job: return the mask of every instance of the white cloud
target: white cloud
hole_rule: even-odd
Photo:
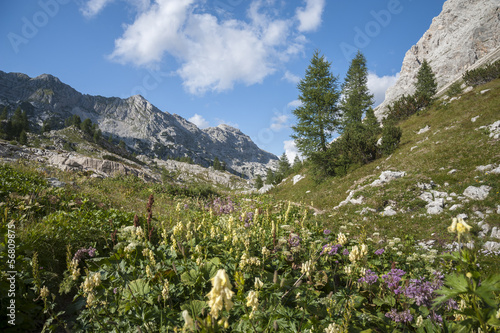
[[[284,150],[286,155],[291,163],[293,163],[294,160],[297,155],[301,158],[302,158],[301,154],[299,152],[294,140],[286,140],[282,143],[284,143]]]
[[[300,100],[296,99],[298,100],[294,100],[288,103],[287,106],[294,109],[298,107],[302,106],[303,103]]]
[[[89,0],[89,1],[85,3],[81,9],[80,9],[82,13],[86,18],[90,18],[93,17],[99,13],[103,8],[114,0]]]
[[[292,83],[296,84],[300,82],[301,78],[298,76],[294,74],[287,70],[284,75],[282,79],[283,79],[291,83]]]
[[[325,0],[305,0],[306,4],[306,8],[298,8],[296,11],[296,16],[299,21],[299,25],[298,30],[301,32],[309,32],[317,30],[321,24],[321,18],[325,5]]]
[[[270,128],[275,131],[278,131],[289,126],[288,122],[290,117],[286,114],[283,114],[275,113],[275,116],[272,117],[271,122]]]
[[[218,125],[226,125],[239,129],[239,124],[229,121],[226,121],[222,119],[217,118],[216,120],[217,120]]]
[[[249,7],[246,20],[219,18],[203,10],[204,0],[156,0],[150,4],[147,0],[126,0],[138,2],[136,7],[139,13],[133,23],[126,26],[123,35],[115,41],[115,47],[109,58],[120,63],[130,63],[141,66],[150,66],[159,65],[167,54],[172,55],[178,62],[179,68],[175,71],[180,77],[186,90],[193,94],[202,94],[208,91],[219,92],[232,89],[235,83],[250,85],[261,82],[269,75],[273,73],[293,56],[302,53],[307,39],[300,32],[314,30],[319,26],[324,5],[324,0],[308,0],[305,8],[298,8],[295,18],[281,18],[272,7],[273,1],[254,0]],[[285,78],[289,80],[297,79],[292,73],[285,73]],[[111,0],[90,0],[94,1],[113,1]]]
[[[188,121],[192,122],[194,124],[199,128],[201,129],[209,127],[209,122],[202,116],[198,114],[195,114],[195,115],[189,118]]]
[[[374,106],[377,106],[384,101],[385,97],[385,93],[389,87],[393,86],[396,82],[399,77],[399,72],[393,76],[384,76],[380,77],[375,73],[369,71],[368,76],[367,86],[370,91],[374,96]]]

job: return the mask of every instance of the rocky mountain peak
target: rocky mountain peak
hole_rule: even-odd
[[[140,155],[163,159],[181,157],[189,157],[196,163],[208,167],[216,157],[225,163],[229,170],[251,177],[257,174],[265,174],[267,168],[274,168],[277,160],[276,156],[259,148],[250,138],[238,129],[225,124],[202,130],[181,116],[161,111],[142,96],[137,95],[124,99],[114,97],[110,98],[99,96],[83,95],[54,76],[45,74],[32,78],[24,74],[14,73],[7,73],[0,71],[0,105],[7,105],[12,109],[23,103],[31,103],[30,122],[36,127],[47,121],[51,121],[51,128],[62,128],[65,120],[73,115],[78,115],[83,120],[87,118],[98,125],[105,136],[110,135],[116,140],[123,140],[130,150]]]
[[[414,93],[414,85],[417,73],[421,63],[425,59],[429,62],[435,74],[438,85],[438,91],[444,92],[450,84],[461,78],[462,74],[466,71],[500,58],[500,4],[498,0],[447,0],[443,6],[442,12],[434,18],[429,28],[423,35],[418,42],[407,51],[401,69],[400,76],[395,85],[387,90],[384,102],[376,108],[375,113],[378,119],[383,117],[388,105],[402,96]]]

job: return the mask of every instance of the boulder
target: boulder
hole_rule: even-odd
[[[473,200],[485,200],[489,193],[490,189],[491,191],[491,186],[483,185],[479,187],[474,186],[470,186],[465,189],[463,193],[463,195]]]

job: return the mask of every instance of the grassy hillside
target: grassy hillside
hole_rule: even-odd
[[[500,175],[476,171],[477,166],[500,163],[500,141],[489,137],[487,129],[477,129],[500,120],[500,79],[484,85],[478,86],[472,91],[451,102],[436,101],[433,106],[416,114],[399,124],[403,131],[400,146],[389,158],[382,158],[353,171],[344,177],[330,178],[319,184],[315,183],[306,170],[301,171],[306,178],[293,185],[291,177],[284,183],[273,190],[271,195],[278,199],[310,204],[325,211],[324,215],[318,218],[326,225],[334,228],[349,222],[362,224],[369,232],[379,231],[397,237],[411,235],[418,239],[435,239],[440,242],[448,240],[449,236],[445,231],[450,219],[460,213],[468,214],[470,218],[474,217],[473,211],[487,212],[492,211],[484,220],[492,227],[500,227],[500,215],[496,213],[500,198]],[[463,207],[453,211],[448,210],[454,204],[461,204],[460,200],[456,198],[445,206],[444,212],[438,215],[428,215],[425,208],[426,202],[418,198],[423,191],[416,185],[420,183],[430,183],[431,180],[438,186],[433,190],[461,195],[468,186],[488,185],[492,187],[486,200],[463,203]],[[357,205],[348,204],[338,209],[332,209],[348,197],[348,192],[375,181],[384,170],[401,171],[406,172],[406,176],[379,187],[367,187],[354,195],[355,199],[361,195],[365,198],[363,204]],[[385,207],[390,206],[399,213],[390,217],[381,216]],[[377,213],[371,213],[361,216],[359,213],[364,207],[375,209]],[[430,127],[429,131],[419,134],[417,133],[426,126]],[[480,92],[489,89],[485,94]],[[470,120],[476,117],[475,123]]]

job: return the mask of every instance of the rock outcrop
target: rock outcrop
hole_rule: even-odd
[[[239,130],[227,125],[222,125],[201,130],[197,126],[178,115],[161,111],[141,96],[137,95],[124,99],[113,97],[109,98],[82,94],[53,76],[44,74],[34,78],[18,73],[7,73],[0,71],[0,105],[6,105],[13,109],[20,105],[27,113],[33,127],[41,126],[44,121],[49,121],[52,128],[62,128],[65,119],[77,114],[83,120],[87,118],[96,123],[105,135],[110,135],[119,140],[123,140],[130,150],[138,154],[163,159],[170,157],[191,157],[195,163],[208,167],[216,157],[231,171],[251,177],[258,174],[264,175],[268,167],[274,169],[278,160],[276,156],[259,148],[250,138]]]
[[[413,94],[417,73],[421,63],[425,59],[429,62],[435,74],[438,85],[438,94],[445,91],[449,85],[461,77],[464,72],[485,63],[500,59],[500,4],[498,0],[447,0],[443,6],[442,12],[434,18],[429,29],[413,47],[406,53],[401,70],[400,76],[395,85],[387,90],[384,102],[376,108],[375,113],[379,120],[384,116],[388,105],[399,98],[404,94]]]

